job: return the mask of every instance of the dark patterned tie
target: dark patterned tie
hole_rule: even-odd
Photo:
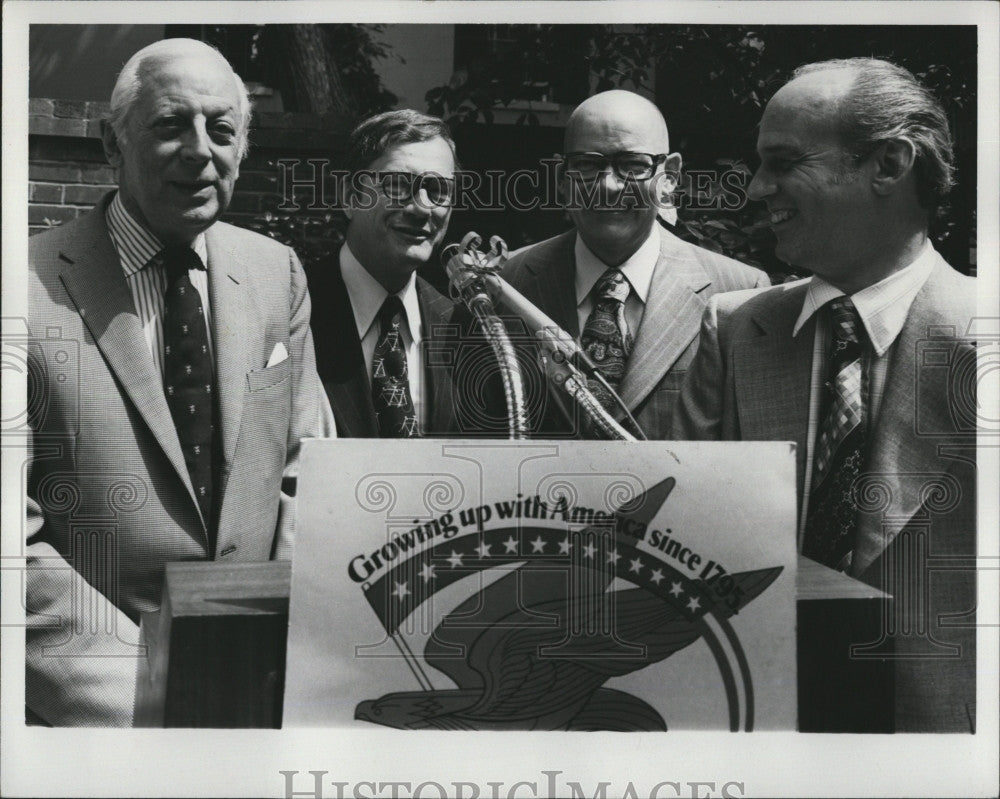
[[[373,355],[372,374],[372,400],[378,423],[380,438],[419,437],[416,416],[409,386],[406,354],[400,327],[406,323],[406,312],[398,295],[388,295],[378,314],[380,333]]]
[[[839,297],[829,303],[832,337],[828,366],[830,378],[825,385],[822,424],[818,431],[813,462],[813,476],[803,544],[803,555],[840,571],[850,568],[855,542],[857,508],[852,496],[852,486],[861,473],[866,461],[868,420],[865,399],[867,395],[867,337],[856,309],[848,297]]]
[[[593,290],[594,307],[587,319],[581,335],[581,344],[585,352],[612,388],[617,389],[623,377],[626,361],[632,350],[633,338],[626,322],[624,304],[630,292],[630,285],[618,268],[609,268],[596,283]],[[588,380],[588,387],[610,413],[619,407],[604,386],[595,380]]]
[[[203,519],[211,537],[213,525],[212,510],[214,423],[214,389],[213,366],[201,297],[191,282],[188,270],[205,268],[197,254],[189,246],[167,247],[163,252],[163,261],[167,279],[163,323],[164,345],[164,384],[167,401]]]

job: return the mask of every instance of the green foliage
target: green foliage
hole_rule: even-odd
[[[393,108],[398,98],[382,84],[381,78],[375,68],[375,62],[393,57],[390,46],[375,38],[384,32],[385,25],[333,24],[321,26],[326,33],[331,54],[340,71],[344,87],[352,101],[352,105],[360,119]]]
[[[429,113],[440,116],[451,122],[494,122],[494,110],[505,107],[515,100],[546,100],[574,104],[588,95],[589,60],[595,48],[604,40],[604,26],[582,25],[514,25],[492,26],[474,26],[472,39],[465,53],[458,54],[457,68],[449,84],[431,89],[426,95]],[[517,124],[538,125],[538,117],[529,110],[517,117]]]
[[[782,278],[788,268],[773,257],[773,237],[763,220],[764,207],[756,202],[733,208],[732,193],[719,179],[728,171],[744,175],[746,185],[756,160],[756,131],[765,104],[798,65],[827,59],[866,56],[885,58],[907,67],[939,97],[948,111],[956,141],[958,190],[930,228],[936,245],[956,268],[968,270],[969,244],[975,240],[976,142],[976,63],[975,28],[964,26],[797,26],[677,25],[587,26],[503,25],[504,49],[497,56],[486,50],[448,84],[426,94],[432,112],[454,120],[493,122],[493,111],[510,103],[524,86],[548,82],[555,88],[568,70],[586,78],[587,87],[580,97],[554,96],[555,102],[575,104],[589,94],[612,88],[634,89],[652,97],[667,118],[671,134],[671,149],[683,154],[686,172],[716,170],[717,179],[699,185],[699,196],[685,196],[679,208],[678,233],[692,242],[759,266]],[[517,122],[531,125],[531,115],[523,115]],[[573,33],[562,37],[560,28]]]

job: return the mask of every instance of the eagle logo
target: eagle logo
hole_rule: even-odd
[[[368,601],[405,656],[423,690],[395,692],[357,704],[355,719],[404,730],[567,730],[664,731],[668,726],[658,711],[637,696],[605,686],[605,682],[659,662],[699,640],[705,640],[718,663],[729,702],[730,729],[753,729],[753,690],[746,659],[728,619],[766,590],[782,572],[781,567],[725,575],[725,579],[693,579],[643,549],[616,524],[586,527],[573,533],[542,527],[506,527],[470,535],[477,545],[449,542],[413,556],[364,588]],[[434,690],[420,663],[399,636],[399,626],[410,613],[442,587],[501,564],[506,573],[459,604],[438,623],[425,646],[423,663],[450,678],[456,688]],[[675,485],[670,477],[619,508],[614,519],[650,522]]]

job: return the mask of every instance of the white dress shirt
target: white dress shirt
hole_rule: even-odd
[[[370,387],[372,378],[372,363],[375,347],[382,332],[376,318],[388,294],[387,290],[363,267],[346,243],[341,249],[339,258],[341,271],[351,304],[361,345]],[[422,337],[420,310],[416,287],[416,274],[412,273],[403,289],[397,293],[406,312],[407,324],[400,329],[407,361],[409,387],[418,424],[422,433],[426,428],[426,412],[427,406],[423,376]]]
[[[163,319],[167,277],[163,265],[161,252],[164,246],[157,237],[131,216],[120,199],[120,194],[116,193],[106,212],[105,216],[110,236],[115,247],[133,299],[143,333],[157,369],[163,376]],[[190,245],[205,266],[207,270],[189,270],[189,276],[193,285],[200,295],[205,315],[209,350],[215,362],[207,272],[209,267],[204,233],[199,234]]]
[[[634,254],[618,267],[630,285],[630,293],[625,302],[625,317],[633,337],[637,337],[651,281],[660,254],[660,239],[658,225],[654,224],[647,238]],[[575,287],[579,329],[581,333],[594,306],[593,287],[609,267],[594,254],[577,233],[574,250],[575,264]]]
[[[885,386],[888,367],[896,341],[908,315],[913,300],[928,278],[936,262],[935,251],[928,241],[915,260],[906,267],[893,273],[881,281],[850,296],[872,344],[873,353],[868,366],[868,430],[874,430]],[[815,328],[810,390],[808,430],[802,506],[800,510],[799,541],[800,547],[808,508],[808,499],[811,489],[815,440],[820,423],[821,391],[827,376],[827,357],[831,334],[828,314],[819,314]],[[845,293],[814,275],[809,283],[801,312],[793,329],[793,336],[797,336],[809,319],[827,303]]]

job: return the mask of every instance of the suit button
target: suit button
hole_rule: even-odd
[[[238,548],[234,545],[228,546],[220,552],[220,557],[225,557],[235,552]]]

